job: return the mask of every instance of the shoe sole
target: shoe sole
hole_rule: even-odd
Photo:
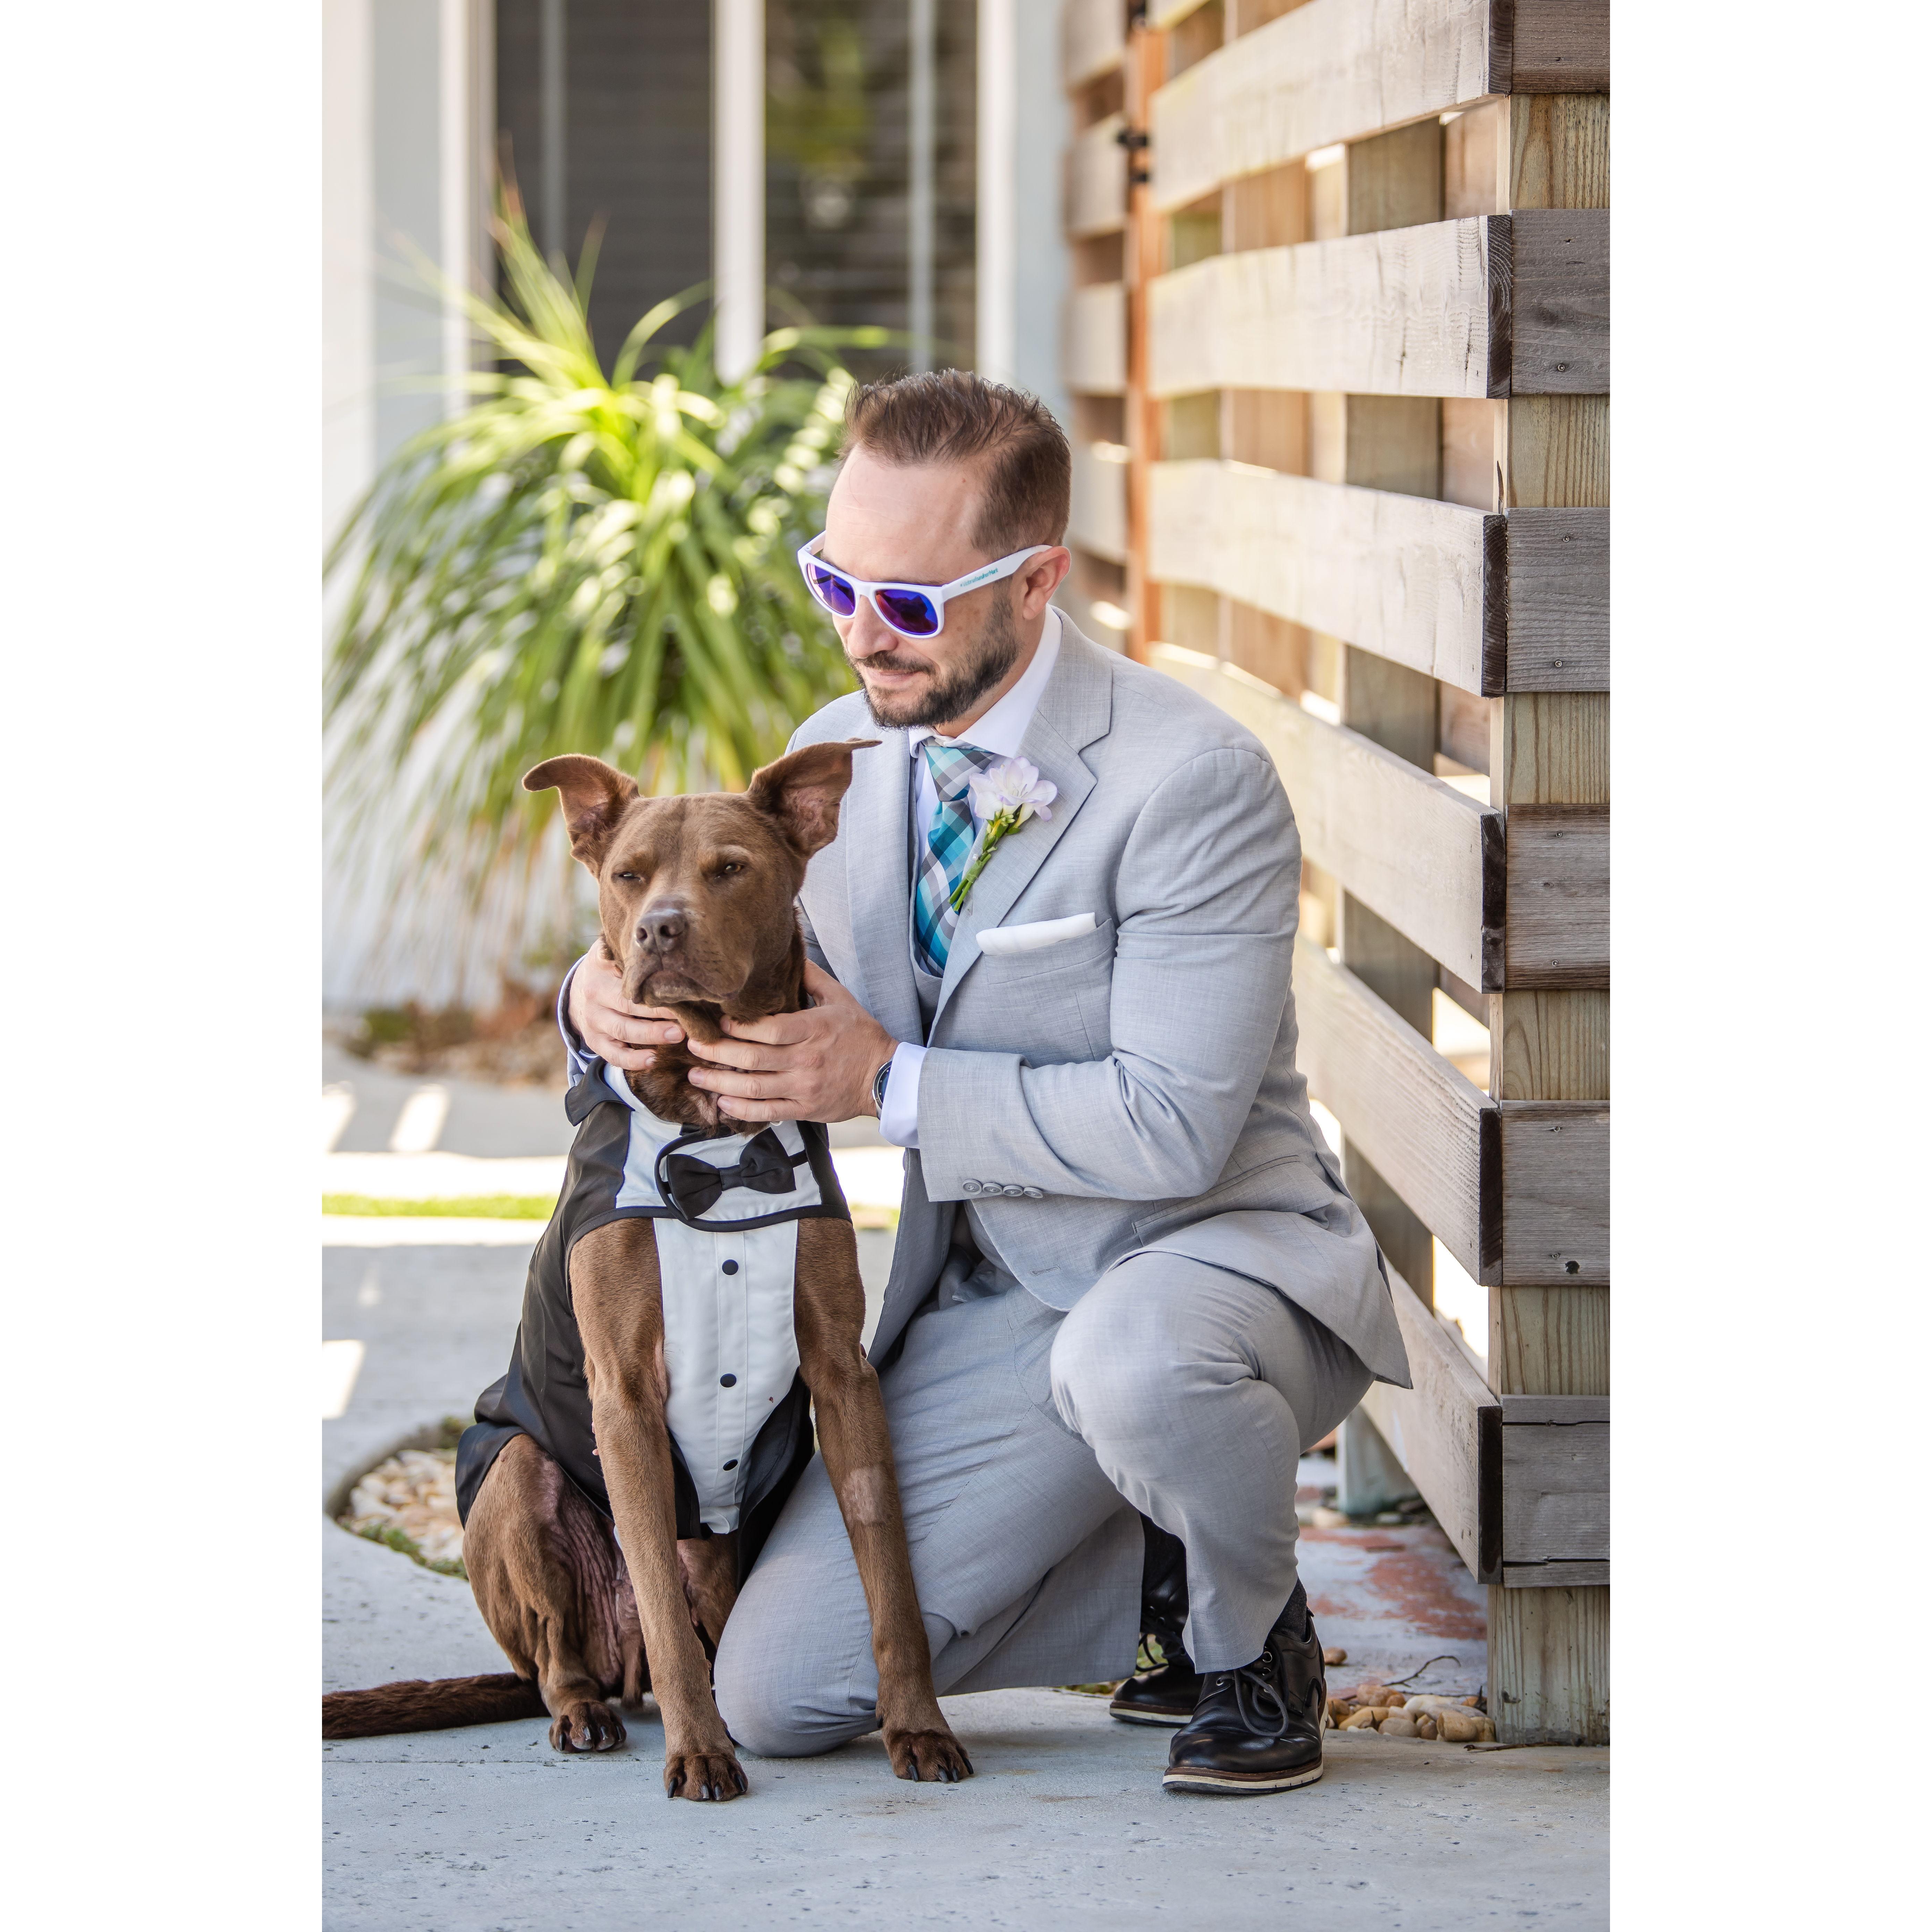
[[[1192,1712],[1160,1712],[1142,1707],[1123,1707],[1118,1705],[1110,1705],[1109,1714],[1118,1721],[1132,1724],[1180,1729],[1191,1719]]]
[[[1292,1772],[1274,1774],[1223,1773],[1192,1769],[1168,1770],[1162,1778],[1163,1790],[1217,1795],[1262,1795],[1300,1787],[1320,1780],[1324,1767],[1319,1762]]]

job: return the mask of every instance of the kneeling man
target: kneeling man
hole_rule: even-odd
[[[1290,987],[1300,857],[1292,812],[1270,760],[1251,734],[1172,680],[1093,644],[1048,601],[1068,569],[1069,448],[1050,414],[1030,397],[951,370],[858,390],[824,532],[800,558],[863,688],[808,720],[792,743],[866,736],[836,841],[813,859],[804,891],[812,1010],[736,1028],[690,1076],[742,1121],[878,1116],[884,1138],[908,1150],[898,1244],[872,1354],[879,1365],[935,1684],[941,1693],[1114,1678],[1153,1634],[1168,1661],[1122,1686],[1116,1715],[1178,1725],[1164,1781],[1178,1790],[1282,1791],[1320,1776],[1322,1658],[1296,1567],[1298,1456],[1350,1412],[1373,1378],[1407,1385],[1407,1366],[1375,1243],[1310,1116]],[[715,1665],[717,1702],[734,1737],[765,1755],[821,1752],[874,1728],[877,1687],[864,1595],[823,1464],[814,1462],[784,1509],[726,1628]],[[566,989],[573,1048],[636,1069],[677,1029],[622,1000],[613,968],[593,955]],[[1040,802],[1014,829],[984,838],[1003,796]]]

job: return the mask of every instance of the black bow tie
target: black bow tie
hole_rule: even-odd
[[[722,1168],[700,1160],[667,1150],[659,1158],[657,1176],[661,1190],[682,1218],[692,1221],[704,1216],[728,1189],[744,1188],[767,1195],[787,1195],[795,1188],[794,1169],[808,1161],[808,1154],[788,1154],[776,1132],[768,1127],[746,1143],[737,1165]]]

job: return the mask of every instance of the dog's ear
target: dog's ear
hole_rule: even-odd
[[[637,784],[630,777],[594,757],[568,754],[546,760],[526,773],[521,783],[531,792],[558,788],[574,855],[595,872],[610,836],[627,806],[639,796]]]
[[[754,806],[776,820],[790,844],[806,858],[832,842],[838,831],[840,802],[851,782],[853,752],[879,744],[879,740],[849,740],[811,744],[756,771],[746,791]]]

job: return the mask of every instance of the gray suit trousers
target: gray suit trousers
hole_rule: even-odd
[[[1143,1540],[1136,1508],[1181,1538],[1189,1552],[1189,1652],[1203,1670],[1252,1660],[1296,1584],[1295,1467],[1300,1454],[1352,1410],[1372,1378],[1348,1346],[1274,1288],[1188,1257],[1160,1250],[1136,1256],[1110,1270],[1068,1313],[1046,1306],[989,1262],[962,1283],[948,1280],[908,1324],[902,1349],[880,1374],[911,1555],[938,1690],[941,1694],[1120,1678],[1132,1669],[1138,1630]],[[788,1504],[730,1616],[716,1660],[716,1695],[731,1734],[751,1752],[780,1756],[827,1750],[874,1727],[878,1682],[863,1592],[823,1462],[814,1460]]]

